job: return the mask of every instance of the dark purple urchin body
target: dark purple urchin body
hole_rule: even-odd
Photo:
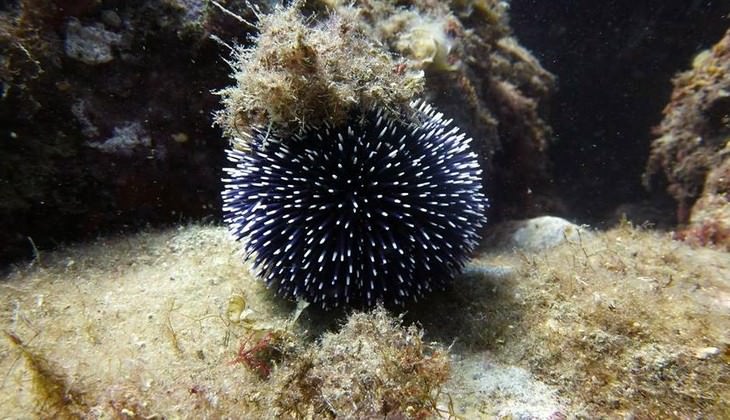
[[[247,256],[253,255],[255,272],[281,295],[294,298],[299,297],[327,308],[342,305],[373,305],[379,300],[400,303],[446,284],[461,269],[479,240],[478,232],[485,221],[486,199],[482,192],[480,170],[475,153],[470,150],[468,139],[426,103],[413,103],[422,124],[407,126],[387,118],[379,109],[356,116],[344,127],[306,128],[303,133],[284,138],[256,129],[250,141],[250,151],[228,150],[228,158],[236,166],[228,169],[223,194],[225,219],[235,238],[244,240]]]

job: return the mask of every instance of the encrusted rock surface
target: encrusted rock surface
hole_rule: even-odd
[[[0,156],[0,264],[32,255],[34,245],[42,251],[61,242],[97,236],[101,233],[214,215],[218,212],[223,143],[219,131],[211,127],[210,114],[218,100],[210,91],[227,84],[227,66],[221,58],[221,46],[208,37],[211,32],[230,39],[243,38],[251,28],[244,27],[205,1],[91,2],[57,2],[46,0],[25,0],[0,6],[0,118],[2,129]],[[229,2],[230,9],[245,14],[242,2]]]
[[[674,81],[675,88],[670,101],[664,112],[665,118],[656,130],[658,137],[653,143],[645,177],[646,184],[653,188],[665,188],[677,201],[679,222],[688,224],[678,236],[700,244],[715,244],[730,250],[730,30],[722,40],[710,49],[696,56],[691,70],[679,74]]]

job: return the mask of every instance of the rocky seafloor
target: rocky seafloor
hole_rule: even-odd
[[[109,238],[40,255],[31,264],[16,268],[0,285],[3,300],[0,318],[5,337],[0,342],[0,368],[3,378],[0,404],[4,417],[169,418],[375,418],[619,418],[725,418],[730,410],[730,281],[730,257],[727,253],[685,245],[666,234],[636,228],[627,223],[605,232],[590,231],[557,219],[543,218],[508,227],[501,234],[513,239],[509,247],[483,249],[450,288],[404,308],[381,308],[371,312],[324,313],[316,309],[280,300],[250,275],[250,268],[240,259],[240,247],[221,226],[192,225]]]

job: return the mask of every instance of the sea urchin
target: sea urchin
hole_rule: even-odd
[[[235,166],[226,170],[223,195],[225,219],[234,237],[244,240],[247,257],[254,256],[254,271],[281,295],[316,303],[325,308],[342,305],[374,305],[378,300],[400,303],[446,284],[463,266],[479,239],[478,231],[485,221],[486,199],[481,190],[481,170],[464,134],[430,106],[421,101],[412,104],[420,124],[407,125],[386,117],[381,110],[363,112],[351,118],[348,125],[338,128],[326,124],[318,128],[308,127],[299,134],[282,138],[255,128],[249,140],[250,151],[228,150],[228,158]]]

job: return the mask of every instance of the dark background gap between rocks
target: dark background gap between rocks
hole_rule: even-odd
[[[569,0],[511,0],[510,22],[518,40],[538,58],[543,66],[557,77],[557,88],[552,98],[548,123],[553,129],[554,139],[549,151],[556,188],[567,207],[565,216],[580,222],[604,227],[620,217],[616,210],[632,213],[640,224],[643,217],[666,228],[677,222],[673,211],[676,205],[661,185],[649,194],[640,183],[653,137],[651,130],[661,122],[663,109],[668,102],[672,91],[671,79],[676,73],[690,69],[694,55],[718,42],[730,25],[730,2],[706,0],[677,1],[655,0],[619,0],[596,2],[577,2]]]

